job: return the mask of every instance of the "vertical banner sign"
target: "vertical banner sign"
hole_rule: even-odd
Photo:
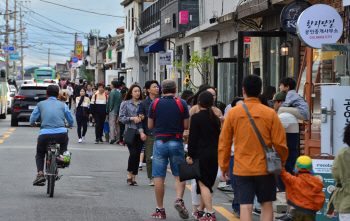
[[[323,189],[326,198],[323,209],[317,212],[316,216],[316,220],[319,221],[339,221],[338,213],[335,209],[332,216],[328,217],[326,213],[330,194],[332,193],[335,188],[336,182],[332,177],[331,171],[332,163],[333,165],[333,160],[320,159],[313,159],[312,162],[313,164],[314,176],[319,178],[323,183],[325,186]]]
[[[179,14],[179,24],[188,24],[189,20],[189,15],[188,11],[180,11]]]
[[[82,60],[82,50],[83,52],[82,47],[82,41],[77,41],[77,56],[79,60]]]

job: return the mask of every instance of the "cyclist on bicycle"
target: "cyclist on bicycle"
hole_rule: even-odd
[[[52,140],[57,141],[60,145],[60,154],[63,154],[63,152],[67,151],[68,141],[69,141],[67,127],[71,127],[74,126],[74,118],[67,105],[59,100],[58,101],[59,93],[59,87],[55,85],[49,85],[46,92],[47,99],[38,103],[31,115],[30,120],[31,126],[37,126],[36,122],[40,116],[41,120],[41,128],[37,142],[36,162],[37,168],[38,173],[34,182],[33,183],[34,186],[41,186],[45,185],[45,177],[43,173],[44,167],[44,162],[46,151],[46,142]],[[65,126],[65,117],[68,123]]]

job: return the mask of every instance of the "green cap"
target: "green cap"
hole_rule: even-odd
[[[286,95],[288,95],[284,92],[279,92],[275,94],[273,98],[273,100],[284,101],[285,101]]]

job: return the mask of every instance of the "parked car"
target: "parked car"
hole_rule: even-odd
[[[12,105],[14,102],[14,97],[17,91],[15,86],[14,85],[10,85],[6,84],[8,85],[7,90],[7,114],[11,114],[12,109]]]
[[[19,92],[15,97],[14,95],[14,100],[11,118],[11,126],[18,126],[18,122],[29,122],[30,117],[37,104],[41,101],[45,100],[46,98],[46,93],[47,87],[51,84],[36,83],[38,84],[23,84],[20,88]]]

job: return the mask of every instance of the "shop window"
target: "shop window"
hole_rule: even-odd
[[[130,33],[130,19],[131,21],[130,16],[130,10],[128,10],[128,19],[129,23],[128,30]]]
[[[224,106],[225,106],[231,103],[235,96],[235,86],[234,88],[235,82],[235,75],[237,72],[237,63],[235,62],[219,62],[217,66],[217,77],[218,81],[217,88],[217,99],[218,103],[222,102]]]

